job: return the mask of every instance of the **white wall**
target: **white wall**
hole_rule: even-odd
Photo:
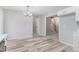
[[[3,23],[4,19],[2,18],[4,17],[3,13],[4,15],[2,7],[0,7],[0,34],[3,34],[4,33],[4,29],[3,25],[4,27]]]
[[[75,14],[73,14],[75,13],[71,14],[60,16],[60,20],[59,31],[59,41],[67,44],[72,46],[73,42],[73,32],[75,32],[77,28],[77,25],[75,21]]]
[[[40,19],[41,17],[40,22],[40,35],[45,36],[46,36],[46,20],[45,16],[41,16]]]
[[[4,25],[5,29],[4,32],[9,35],[7,36],[11,39],[22,38],[26,38],[33,37],[32,33],[33,35],[33,30],[32,17],[30,18],[25,17],[24,15],[19,12],[10,10],[4,10],[4,14],[5,12],[4,16],[5,22],[4,20],[5,26]],[[37,31],[38,34],[44,36],[46,35],[46,21],[45,16],[40,16],[36,17]]]
[[[36,26],[37,35],[40,35],[40,17],[36,16],[35,16]]]
[[[45,36],[46,34],[46,23],[45,16],[37,16],[35,17],[36,21],[37,33],[38,35]]]
[[[27,38],[32,37],[33,32],[32,23],[32,17],[28,18],[30,17],[26,17],[22,14],[20,12],[8,10],[5,10],[5,16],[4,14],[5,20],[5,33],[9,35],[7,36],[10,38],[25,38],[23,37]]]

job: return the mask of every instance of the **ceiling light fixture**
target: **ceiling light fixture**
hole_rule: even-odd
[[[24,14],[26,16],[32,16],[32,14],[30,10],[29,6],[26,6],[26,8]]]

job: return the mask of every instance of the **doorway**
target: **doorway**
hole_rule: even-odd
[[[57,34],[58,36],[59,28],[59,17],[57,16],[50,16],[46,18],[46,35],[50,35]]]

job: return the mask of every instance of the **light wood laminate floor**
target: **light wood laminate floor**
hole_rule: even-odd
[[[40,37],[36,37],[28,39],[20,39],[8,40],[7,45],[7,52],[72,52],[73,51],[72,47],[66,45],[59,42],[57,36],[58,35],[50,35],[52,36]]]

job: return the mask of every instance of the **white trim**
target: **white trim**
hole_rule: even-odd
[[[8,38],[8,40],[12,40],[17,39],[17,40],[26,39],[33,38],[33,36],[27,36],[29,37],[25,36],[23,37],[14,37]]]

